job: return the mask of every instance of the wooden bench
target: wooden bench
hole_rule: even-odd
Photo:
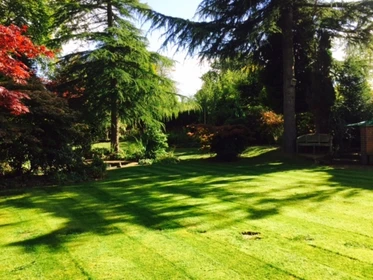
[[[128,161],[118,160],[107,160],[103,162],[108,165],[109,168],[111,168],[115,167],[120,168],[129,163]]]
[[[313,134],[307,134],[297,137],[296,144],[297,153],[299,153],[299,147],[304,146],[314,147],[313,148],[313,154],[315,154],[315,147],[329,147],[329,151],[331,154],[332,150],[332,137],[330,134],[326,134],[317,133]]]

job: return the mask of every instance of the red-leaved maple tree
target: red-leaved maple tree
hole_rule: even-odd
[[[15,83],[22,84],[26,84],[31,74],[29,68],[21,61],[20,57],[25,57],[29,59],[35,58],[41,55],[52,57],[53,53],[44,46],[35,46],[30,39],[23,34],[27,31],[27,27],[23,27],[21,28],[14,25],[6,26],[0,25],[0,74],[10,77]],[[14,114],[20,114],[28,112],[28,108],[20,101],[28,96],[22,92],[9,90],[0,85],[0,107],[4,107],[10,110]]]

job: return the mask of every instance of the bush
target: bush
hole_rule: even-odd
[[[126,142],[126,146],[125,150],[123,147],[124,154],[124,158],[127,160],[132,161],[138,161],[141,159],[145,157],[145,148],[142,142],[142,141],[137,140],[133,142]]]
[[[99,157],[95,156],[90,163],[85,163],[82,161],[76,161],[74,165],[67,170],[56,170],[48,175],[51,182],[56,183],[60,185],[62,184],[75,183],[87,181],[93,179],[97,180],[98,179],[102,179],[106,175],[106,171],[107,167],[103,160]]]
[[[0,160],[8,163],[12,169],[13,173],[19,176],[25,173],[37,173],[41,170],[44,174],[53,173],[62,170],[67,170],[74,165],[77,157],[81,156],[81,150],[87,146],[88,132],[89,130],[86,124],[79,123],[79,114],[69,109],[68,104],[66,99],[56,96],[56,94],[46,91],[42,85],[35,85],[36,89],[28,92],[30,99],[24,100],[25,104],[29,107],[30,112],[16,117],[0,107]]]
[[[204,125],[200,124],[201,125],[195,125],[189,126],[190,130],[188,135],[194,138],[199,140],[202,150],[208,150],[209,152],[216,153],[216,156],[218,159],[228,161],[236,159],[249,145],[249,141],[252,139],[250,131],[245,126],[241,125],[235,125],[213,126]]]
[[[260,117],[261,125],[261,133],[263,134],[263,138],[268,139],[266,140],[270,143],[268,144],[278,143],[279,139],[282,137],[284,129],[283,125],[284,123],[283,116],[275,113],[275,112],[268,110],[261,112],[261,119]]]
[[[199,143],[193,139],[189,138],[187,134],[187,129],[188,128],[184,127],[181,129],[168,131],[167,136],[168,134],[168,145],[171,147],[180,147],[187,148],[198,147]]]
[[[142,165],[152,165],[153,163],[170,164],[175,164],[179,162],[180,161],[178,157],[173,154],[175,153],[171,152],[166,152],[164,153],[156,155],[158,156],[154,159],[148,159],[150,158],[141,159],[139,160],[139,164]]]
[[[89,153],[89,157],[92,158],[98,157],[100,158],[104,158],[110,155],[110,150],[107,148],[103,148],[104,147],[100,148],[95,148],[91,149],[91,151]]]
[[[10,165],[8,164],[10,163],[4,162],[0,162],[0,176],[2,176],[10,174],[12,171],[12,169]]]
[[[146,159],[140,159],[138,163],[140,164],[138,165],[152,165],[154,161],[154,159],[150,159],[148,158]]]
[[[313,133],[315,132],[314,117],[312,113],[308,112],[304,112],[296,115],[296,119],[297,133],[298,135],[302,135],[306,134]]]
[[[171,164],[175,164],[179,162],[180,161],[178,157],[176,156],[175,155],[173,151],[172,151],[170,152],[169,152],[159,155],[155,160],[156,163]]]
[[[167,138],[167,134],[163,133],[161,129],[155,126],[148,126],[144,131],[142,135],[142,142],[145,148],[144,158],[155,159],[160,154],[165,153],[168,147]]]
[[[203,151],[210,151],[211,145],[212,140],[216,129],[216,127],[208,125],[202,124],[197,124],[195,125],[189,125],[186,127],[190,130],[188,131],[187,135],[200,144],[200,150]]]
[[[107,166],[102,159],[96,156],[97,157],[94,157],[90,165],[89,164],[87,169],[89,178],[98,179],[103,179],[106,174],[106,172]]]
[[[250,134],[248,130],[245,126],[239,125],[227,125],[223,126],[217,127],[216,131],[212,139],[210,151],[216,153],[218,159],[226,161],[230,161],[235,159],[247,148],[249,144]]]
[[[245,112],[245,118],[240,119],[240,123],[236,122],[235,124],[242,124],[246,126],[252,134],[251,144],[270,144],[279,143],[282,137],[283,133],[283,116],[274,112],[270,109],[262,106],[249,106]]]

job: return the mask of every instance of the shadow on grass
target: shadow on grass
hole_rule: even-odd
[[[124,232],[126,225],[134,225],[156,230],[168,230],[193,227],[198,229],[208,226],[215,229],[224,228],[246,220],[262,219],[281,214],[282,208],[312,202],[321,204],[342,191],[345,197],[357,196],[362,189],[372,190],[372,173],[361,172],[354,170],[341,170],[316,166],[308,161],[290,156],[285,156],[275,149],[256,148],[250,151],[251,157],[243,158],[234,162],[224,163],[210,158],[202,159],[188,158],[175,165],[157,165],[132,167],[110,171],[108,178],[103,181],[67,187],[48,187],[30,190],[22,195],[12,196],[7,192],[2,198],[2,207],[12,207],[16,209],[35,209],[66,220],[62,227],[45,234],[16,242],[8,245],[22,247],[26,250],[39,246],[46,246],[52,250],[60,250],[64,242],[69,242],[70,238],[86,233],[101,235],[120,234]],[[319,180],[319,185],[308,185],[316,175]],[[195,156],[192,151],[183,151],[184,155]]]

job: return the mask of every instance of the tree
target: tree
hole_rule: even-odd
[[[372,91],[368,82],[368,70],[369,68],[366,63],[361,57],[355,56],[349,56],[344,62],[336,62],[335,71],[335,78],[337,94],[337,101],[333,109],[334,109],[337,118],[345,124],[352,123],[356,123],[361,121],[368,120],[373,117],[372,107],[373,101]]]
[[[84,133],[85,127],[77,121],[80,119],[78,113],[73,111],[68,107],[66,99],[58,97],[55,93],[47,91],[45,87],[38,78],[32,77],[26,85],[15,84],[11,85],[18,91],[28,95],[28,99],[24,101],[29,113],[15,116],[2,108],[0,108],[0,133],[1,137],[0,144],[0,162],[4,161],[8,163],[17,174],[21,174],[26,163],[29,167],[29,172],[37,172],[40,168],[46,175],[46,173],[68,169],[76,163],[78,152],[85,140]]]
[[[363,121],[370,120],[373,118],[373,99],[372,90],[368,83],[369,71],[366,59],[355,55],[351,55],[343,62],[336,61],[334,67],[334,81],[336,85],[336,101],[332,108],[332,113],[331,124],[333,131],[335,145],[339,150],[343,150],[354,144],[359,148],[359,133],[357,127],[346,127],[347,124],[356,123]]]
[[[14,25],[6,26],[0,25],[0,74],[11,79],[16,83],[23,84],[27,83],[27,79],[31,76],[28,66],[22,61],[22,58],[33,59],[41,55],[53,56],[52,52],[48,50],[43,46],[35,46],[29,38],[22,34],[27,31],[27,27],[20,28]],[[23,104],[21,100],[29,97],[25,94],[17,91],[8,90],[2,83],[0,86],[0,107],[4,107],[16,114],[21,114],[29,111]]]
[[[45,44],[49,42],[49,38],[51,34],[51,24],[53,20],[50,15],[51,15],[51,4],[52,0],[0,0],[0,24],[7,26],[11,25],[22,26],[28,26],[27,32],[25,33],[34,43],[39,44]]]
[[[200,105],[203,111],[203,124],[220,125],[226,124],[235,119],[243,118],[244,114],[244,109],[248,103],[250,98],[255,93],[247,91],[252,89],[250,83],[249,76],[247,72],[240,70],[224,70],[215,68],[215,66],[221,67],[219,65],[213,64],[213,69],[206,73],[202,76],[203,84],[201,89],[197,93],[195,97],[197,101]],[[254,102],[250,99],[250,103]]]
[[[119,151],[119,120],[128,124],[136,122],[142,124],[151,123],[159,125],[159,120],[166,115],[174,112],[176,101],[175,89],[172,81],[161,73],[171,65],[171,61],[156,53],[149,52],[146,48],[146,41],[139,31],[131,22],[133,10],[148,7],[136,1],[112,0],[100,1],[89,0],[91,1],[56,1],[56,24],[58,24],[57,36],[62,42],[72,40],[82,40],[90,43],[91,49],[69,54],[63,58],[60,65],[60,76],[61,85],[69,87],[72,92],[78,90],[83,100],[84,107],[88,109],[96,121],[100,119],[107,119],[107,113],[110,112],[110,128],[111,149],[115,152]]]
[[[273,33],[282,33],[281,43],[282,55],[282,73],[284,124],[284,152],[292,153],[295,149],[295,87],[297,82],[294,75],[294,13],[300,9],[309,9],[317,12],[321,10],[328,12],[327,20],[323,21],[335,36],[344,34],[352,41],[368,40],[371,36],[373,8],[373,1],[347,2],[349,1],[335,2],[300,0],[288,0],[284,1],[274,0],[269,1],[261,0],[253,0],[249,1],[243,0],[203,0],[199,7],[197,13],[203,21],[196,22],[168,16],[149,10],[147,16],[153,21],[152,28],[166,27],[166,37],[164,46],[170,43],[176,44],[181,48],[187,48],[190,54],[198,51],[201,58],[229,57],[238,55],[246,56],[251,54],[262,45],[266,43],[266,39]]]

